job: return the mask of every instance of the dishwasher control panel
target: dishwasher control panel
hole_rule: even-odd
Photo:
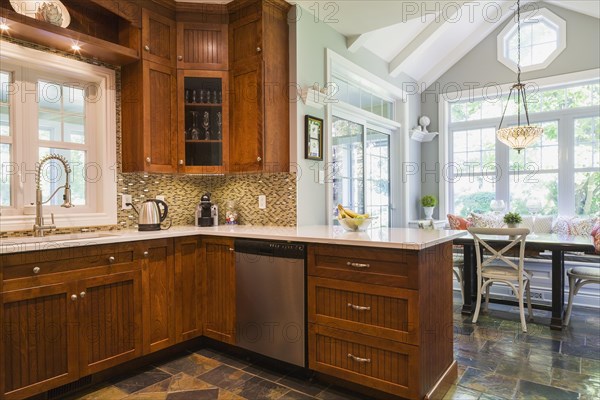
[[[261,255],[284,258],[304,259],[306,254],[306,246],[304,243],[286,242],[279,242],[243,239],[242,239],[235,240],[234,246],[236,253],[241,253]]]

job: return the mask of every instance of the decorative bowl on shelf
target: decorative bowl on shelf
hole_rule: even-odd
[[[365,218],[351,218],[345,217],[347,218],[338,218],[338,220],[345,231],[354,232],[359,231],[364,231],[368,229],[371,224],[373,217]]]

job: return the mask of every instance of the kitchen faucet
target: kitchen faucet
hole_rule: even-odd
[[[71,192],[69,180],[71,171],[71,168],[68,162],[63,156],[56,154],[50,154],[41,158],[36,169],[36,212],[35,223],[33,227],[33,233],[35,237],[43,237],[46,230],[52,230],[56,228],[54,224],[54,214],[51,213],[52,225],[44,225],[43,208],[42,209],[43,204],[49,202],[60,189],[64,187],[63,201],[64,201],[61,207],[68,208],[75,207],[71,202]],[[53,159],[61,162],[66,173],[66,179],[65,184],[54,191],[46,201],[42,201],[41,177],[42,165]]]

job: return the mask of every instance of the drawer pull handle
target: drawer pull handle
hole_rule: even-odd
[[[354,310],[361,311],[370,311],[371,309],[371,307],[360,306],[349,303],[348,302],[347,306],[353,308]]]
[[[33,273],[36,274],[37,274],[41,271],[40,267],[34,267],[33,269]]]
[[[371,359],[367,358],[363,358],[357,357],[349,353],[348,356],[348,358],[350,358],[354,361],[358,362],[359,363],[371,363]]]
[[[347,266],[350,266],[355,268],[359,268],[363,269],[370,268],[370,264],[363,263],[347,262]]]

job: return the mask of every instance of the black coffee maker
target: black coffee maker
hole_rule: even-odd
[[[204,227],[213,226],[214,220],[212,214],[212,204],[210,196],[210,193],[205,193],[201,198],[199,206],[199,216],[197,216],[198,220],[197,222],[198,226]]]

